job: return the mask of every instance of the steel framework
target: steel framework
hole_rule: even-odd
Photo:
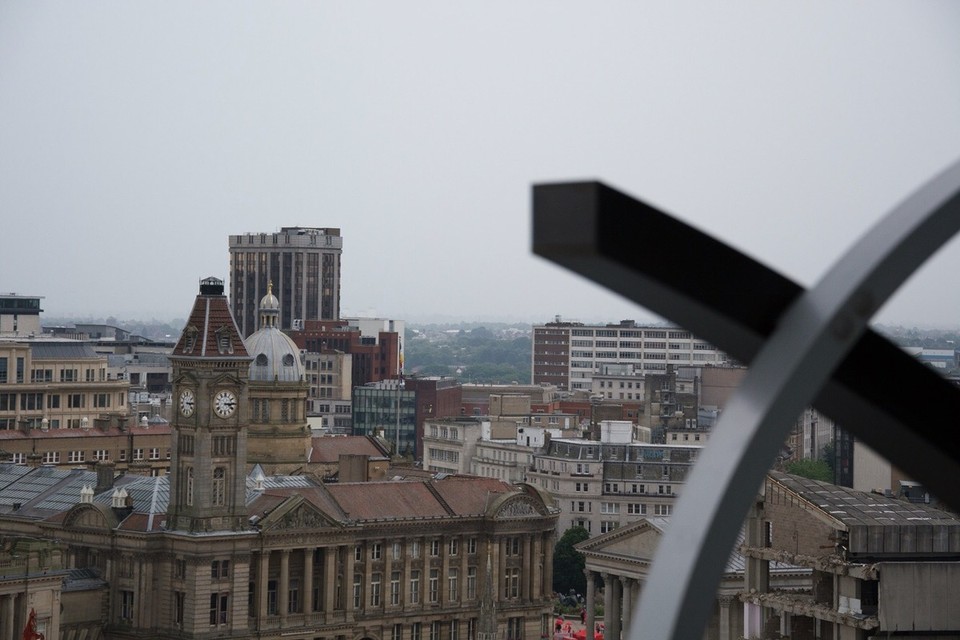
[[[960,511],[960,436],[943,424],[960,410],[960,390],[867,327],[869,319],[906,278],[960,229],[960,162],[956,162],[900,204],[849,250],[813,288],[807,290],[754,260],[662,212],[598,182],[536,185],[533,192],[533,252],[611,288],[685,328],[751,366],[749,373],[727,407],[680,497],[668,535],[662,542],[629,633],[630,637],[691,638],[702,635],[721,574],[744,518],[796,415],[810,403],[925,485],[942,500]]]

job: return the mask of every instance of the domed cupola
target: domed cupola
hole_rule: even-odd
[[[260,329],[244,340],[247,351],[253,358],[250,368],[250,380],[261,382],[298,382],[302,380],[304,373],[299,349],[293,341],[277,327],[280,305],[277,297],[272,294],[272,282],[269,282],[267,294],[260,301]]]

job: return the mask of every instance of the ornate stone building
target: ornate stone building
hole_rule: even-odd
[[[552,556],[557,516],[549,498],[531,485],[511,485],[495,479],[456,476],[427,480],[324,484],[307,475],[270,475],[258,464],[247,471],[257,385],[250,377],[252,356],[231,317],[220,280],[206,279],[172,357],[177,415],[173,422],[171,474],[163,477],[127,475],[115,479],[109,465],[98,466],[98,472],[0,465],[0,475],[17,472],[23,478],[0,487],[0,526],[7,532],[59,542],[69,570],[86,569],[106,581],[101,632],[104,638],[287,638],[341,640],[471,640],[487,629],[509,640],[536,639],[548,629],[551,610]]]

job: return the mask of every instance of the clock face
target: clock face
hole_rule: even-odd
[[[217,415],[222,418],[227,418],[234,414],[237,404],[235,395],[230,391],[223,390],[217,393],[214,398],[214,409]]]
[[[187,389],[187,390],[182,391],[179,397],[179,408],[182,415],[189,418],[194,412],[195,406],[195,397],[192,390]]]

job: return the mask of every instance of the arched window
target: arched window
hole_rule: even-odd
[[[212,502],[214,506],[223,506],[225,503],[225,469],[221,467],[217,467],[214,471],[213,475],[212,494]]]
[[[294,357],[290,354],[285,354],[282,359],[282,364],[285,366],[293,366],[294,364]]]
[[[258,366],[267,366],[268,363],[268,359],[266,355],[261,353],[256,356],[255,363]]]

